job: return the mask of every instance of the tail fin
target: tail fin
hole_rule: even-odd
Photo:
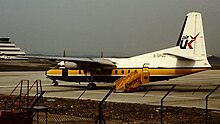
[[[164,54],[166,54],[177,57],[178,58],[194,61],[195,62],[197,66],[204,67],[211,67],[207,59],[205,43],[203,28],[202,19],[201,14],[196,12],[190,12],[192,13],[188,13],[186,17],[182,28],[177,42],[176,45],[176,47],[171,48],[173,49],[166,50],[167,53]]]
[[[200,59],[203,58],[203,59],[207,57],[206,53],[205,42],[203,29],[202,18],[200,13],[194,12],[190,12],[192,13],[188,13],[186,17],[181,31],[176,46],[179,46],[180,52],[186,52],[188,55],[196,57],[197,59],[200,58]]]

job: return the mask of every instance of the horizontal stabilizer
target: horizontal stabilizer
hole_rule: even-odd
[[[163,54],[168,55],[176,57],[180,59],[184,59],[194,61],[199,61],[204,60],[204,57],[198,57],[194,55],[194,56],[180,55],[181,54],[171,53],[165,53]]]

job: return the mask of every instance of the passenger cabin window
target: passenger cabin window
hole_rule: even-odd
[[[79,70],[79,74],[81,74],[81,70]]]
[[[117,70],[115,70],[115,74],[117,74]]]
[[[123,69],[121,73],[124,74],[124,70]]]
[[[130,70],[128,70],[128,73],[130,73]]]

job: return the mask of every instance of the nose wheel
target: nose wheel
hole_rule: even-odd
[[[54,80],[53,79],[53,84],[54,86],[58,86],[59,85],[58,81]]]

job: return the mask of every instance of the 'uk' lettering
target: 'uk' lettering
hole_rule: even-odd
[[[183,36],[181,40],[177,42],[176,46],[178,46],[182,49],[186,49],[188,45],[189,50],[190,49],[193,49],[192,44],[196,39],[198,37],[199,33],[194,37],[190,36]],[[189,38],[191,38],[190,42],[189,39]]]

